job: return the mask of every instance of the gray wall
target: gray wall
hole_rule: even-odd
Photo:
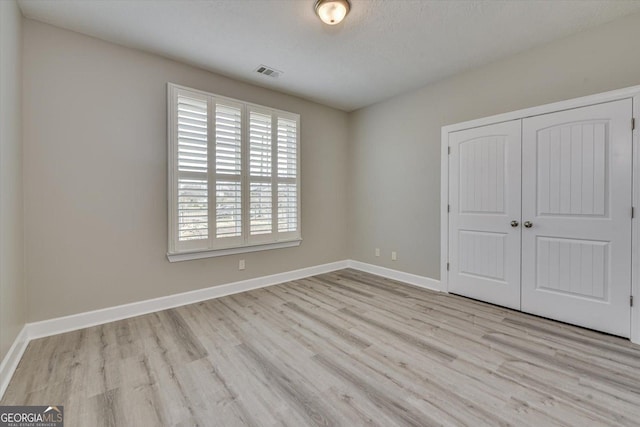
[[[436,279],[440,277],[440,154],[441,126],[527,107],[640,84],[640,56],[637,52],[640,38],[640,14],[635,14],[608,24],[453,77],[349,114],[349,250],[350,258]],[[398,261],[390,261],[391,250],[398,251]],[[380,258],[373,256],[376,246],[383,250]]]
[[[82,312],[340,260],[347,259],[346,196],[347,114],[331,108],[233,80],[153,55],[115,45],[72,32],[29,20],[24,20],[24,132],[26,277],[29,303],[28,320],[34,321]],[[175,83],[301,114],[302,243],[301,247],[175,263],[167,262],[167,171],[166,82]],[[246,270],[238,271],[239,258],[246,259]]]
[[[22,39],[21,32],[22,16],[14,0],[0,1],[0,361],[3,359],[25,322],[25,295],[23,275],[24,270],[23,225],[22,135],[21,90],[21,49]]]

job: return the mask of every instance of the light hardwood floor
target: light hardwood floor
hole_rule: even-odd
[[[628,426],[640,424],[640,348],[626,340],[508,310],[456,296],[431,292],[353,270],[346,270],[33,341],[28,347],[1,404],[64,404],[66,426],[214,426],[331,425],[428,426],[435,425]]]

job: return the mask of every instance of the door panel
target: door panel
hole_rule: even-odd
[[[632,105],[629,99],[539,116],[523,120],[522,205],[522,222],[532,222],[531,228],[522,228],[522,310],[547,317],[627,337],[630,333],[631,245],[631,172],[632,139],[631,130]]]
[[[448,291],[520,310],[520,228],[510,226],[512,220],[520,221],[521,164],[521,123],[520,120],[451,133],[448,138],[451,151],[449,158],[450,179],[449,258],[450,268]]]

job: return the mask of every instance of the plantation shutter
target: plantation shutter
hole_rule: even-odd
[[[265,249],[297,246],[300,241],[299,115],[241,102],[220,96],[169,84],[168,98],[169,108],[169,260],[180,260]],[[260,249],[234,250],[259,245]]]
[[[296,232],[298,228],[298,172],[297,168],[298,158],[298,125],[296,120],[279,117],[277,121],[278,125],[277,134],[277,192],[278,228],[278,233]]]
[[[215,105],[215,163],[216,167],[215,178],[216,195],[215,193],[216,242],[215,246],[226,246],[234,240],[239,240],[242,236],[242,108],[242,104],[216,100]]]
[[[177,127],[177,237],[181,247],[186,249],[206,246],[209,235],[209,221],[208,206],[209,202],[208,183],[208,101],[206,97],[188,93],[180,92],[177,95],[176,105]]]
[[[273,174],[272,117],[270,112],[250,107],[249,112],[249,198],[249,219],[250,223],[249,236],[258,236],[272,234],[273,230]],[[255,242],[261,240],[266,236],[250,238]]]

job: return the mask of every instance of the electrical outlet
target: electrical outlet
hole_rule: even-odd
[[[380,248],[375,248],[375,256],[378,257],[380,256]]]
[[[396,251],[392,251],[391,254],[391,259],[394,261],[398,260],[397,259],[397,253]]]
[[[239,270],[245,270],[245,261],[246,260],[243,259],[239,260]]]

